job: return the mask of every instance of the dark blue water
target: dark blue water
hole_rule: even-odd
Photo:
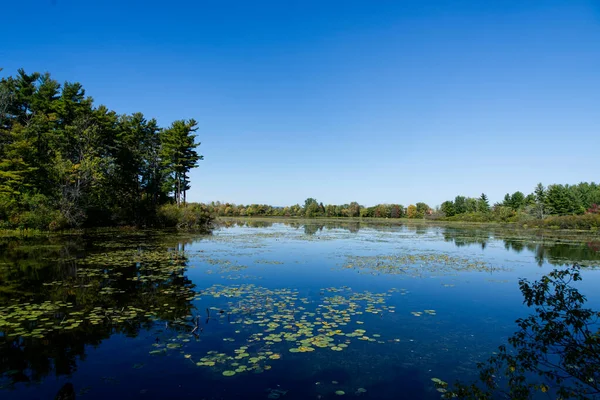
[[[98,305],[121,310],[132,304],[141,310],[153,306],[159,316],[147,321],[105,322],[101,331],[86,322],[73,330],[47,333],[44,338],[21,338],[3,332],[0,337],[2,399],[52,399],[67,382],[72,384],[78,399],[122,398],[127,399],[173,398],[190,399],[312,399],[355,398],[378,399],[440,399],[431,379],[471,381],[477,378],[476,362],[484,361],[516,330],[515,319],[529,314],[518,287],[518,278],[537,279],[556,267],[577,261],[587,265],[579,288],[588,296],[590,307],[599,308],[600,297],[595,290],[600,276],[595,268],[600,257],[587,242],[562,243],[542,238],[525,238],[464,229],[394,227],[349,229],[275,224],[261,228],[238,226],[217,229],[212,236],[129,237],[125,234],[53,241],[49,253],[38,243],[8,243],[4,248],[1,306],[61,297],[86,310]],[[125,280],[129,270],[105,269],[100,283],[85,277],[88,288],[55,289],[47,283],[63,280],[72,284],[81,263],[92,254],[107,257],[114,251],[126,249],[143,252],[148,241],[162,252],[178,250],[184,260],[181,272],[141,286]],[[117,300],[108,300],[92,290],[106,286],[124,289]],[[143,276],[144,261],[128,265],[136,276]],[[171,295],[170,288],[190,291],[182,298]],[[104,268],[102,260],[91,264],[96,269]],[[271,334],[283,340],[264,339]],[[306,347],[313,350],[289,351]]]

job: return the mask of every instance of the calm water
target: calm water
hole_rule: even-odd
[[[41,240],[3,240],[0,249],[0,390],[1,399],[51,399],[70,382],[79,399],[123,398],[128,399],[172,398],[191,399],[308,399],[349,398],[382,399],[440,399],[430,378],[471,380],[476,377],[475,363],[485,360],[515,329],[514,319],[527,314],[517,284],[518,277],[536,279],[556,266],[579,262],[587,266],[580,288],[588,297],[590,306],[600,308],[600,294],[594,290],[599,280],[600,255],[596,241],[562,242],[541,237],[518,237],[509,232],[417,226],[377,227],[354,224],[332,225],[241,224],[231,223],[208,236],[182,236],[166,233],[106,233],[83,237],[66,237]]]

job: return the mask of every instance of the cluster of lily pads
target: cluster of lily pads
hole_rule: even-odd
[[[131,265],[131,263],[143,263],[149,265],[153,263],[159,264],[172,263],[179,265],[185,264],[186,259],[186,255],[183,251],[142,248],[136,249],[112,250],[108,253],[95,253],[87,255],[84,259],[78,260],[78,264],[98,265],[109,266],[118,266],[116,267]]]
[[[442,398],[447,398],[456,397],[456,395],[448,393],[448,383],[438,378],[431,378],[431,380],[434,384],[438,392],[442,393]]]
[[[321,298],[315,303],[305,297],[301,297],[297,289],[271,289],[251,284],[225,286],[221,285],[214,285],[200,292],[197,296],[197,300],[218,299],[222,307],[208,307],[207,312],[210,316],[234,326],[236,338],[223,337],[224,342],[237,341],[243,343],[235,348],[219,351],[212,350],[199,356],[188,354],[186,347],[179,352],[200,367],[208,367],[226,376],[249,372],[260,373],[271,368],[270,363],[283,358],[288,354],[311,353],[320,350],[339,352],[351,347],[354,339],[366,342],[386,343],[378,333],[369,333],[361,326],[369,314],[381,316],[385,313],[395,313],[395,307],[385,304],[393,292],[401,292],[395,288],[383,293],[375,293],[368,291],[355,292],[350,287],[326,288],[320,291]],[[159,350],[152,350],[150,354],[162,354],[170,348],[175,348],[172,343],[167,345],[161,344],[154,344]],[[390,338],[388,342],[399,342],[399,338]],[[175,339],[190,340],[184,336]]]
[[[358,387],[354,393],[356,397],[362,395],[368,391],[364,388],[360,387],[359,388]],[[335,390],[334,393],[335,394],[339,396],[342,396],[346,394],[347,393],[343,390]],[[330,382],[332,385],[336,385],[340,382],[334,380]],[[321,382],[316,382],[316,385],[320,385],[323,383]]]
[[[422,312],[420,311],[412,311],[411,314],[417,317],[420,317],[424,313],[427,315],[433,316],[437,315],[435,310],[431,309],[427,309]]]
[[[165,299],[191,301],[196,294],[190,285],[178,285],[164,284],[174,279],[183,278],[186,266],[184,253],[176,251],[145,249],[135,250],[116,250],[109,253],[96,253],[79,260],[73,274],[60,281],[53,281],[42,283],[48,290],[44,297],[55,299],[41,302],[34,300],[17,302],[5,307],[0,307],[0,332],[8,337],[27,337],[42,339],[48,334],[73,330],[80,327],[99,325],[119,325],[128,321],[151,320],[175,311],[176,305],[145,299],[135,306],[127,303],[120,305],[114,296],[126,293],[119,282],[126,280],[140,283],[140,296],[147,292],[149,297],[161,296]]]
[[[273,260],[260,259],[253,262],[256,264],[262,264],[277,265],[281,265],[285,264],[281,261],[275,260]]]
[[[462,271],[469,271],[492,272],[500,269],[489,265],[485,262],[480,260],[472,260],[464,258],[456,257],[441,253],[420,253],[416,254],[389,255],[367,256],[348,256],[347,261],[343,267],[345,269],[356,269],[359,273],[375,275],[383,274],[415,276],[420,276],[426,273],[441,274]]]
[[[74,311],[75,304],[69,302],[51,301],[46,301],[38,304],[32,303],[22,303],[0,308],[0,330],[8,336],[29,337],[41,339],[51,332],[69,331],[85,324],[95,325],[104,324],[118,324],[144,316],[149,317],[153,315],[145,310],[129,306],[120,309],[99,307],[95,307],[86,311]]]
[[[234,263],[230,260],[226,259],[218,259],[207,257],[202,260],[209,264],[217,267],[217,269],[208,269],[204,271],[208,274],[220,274],[238,272],[242,271],[248,268],[248,266]]]
[[[250,275],[241,275],[240,272],[248,269],[248,265],[239,264],[228,259],[216,258],[208,257],[203,254],[197,257],[204,262],[217,268],[209,268],[204,270],[205,273],[210,274],[220,274],[224,278],[228,280],[252,279],[256,279],[261,277]],[[259,264],[282,265],[283,262],[276,260],[268,260],[260,259],[254,261],[254,264]]]
[[[367,392],[367,390],[363,388],[359,388],[355,391],[355,395],[358,396]],[[334,393],[339,396],[342,396],[346,394],[345,391],[341,390],[336,390]]]

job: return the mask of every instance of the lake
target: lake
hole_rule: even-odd
[[[593,308],[600,308],[600,294],[593,289],[598,286],[600,258],[598,239],[573,236],[562,238],[496,229],[424,225],[367,225],[356,223],[300,223],[228,221],[209,235],[188,235],[151,231],[108,231],[79,236],[0,240],[0,394],[3,399],[52,399],[61,391],[85,399],[123,398],[128,399],[174,398],[181,399],[440,399],[432,378],[469,381],[477,378],[476,363],[486,359],[516,330],[515,319],[529,314],[518,288],[518,278],[537,279],[555,268],[577,262],[585,266],[579,287]]]

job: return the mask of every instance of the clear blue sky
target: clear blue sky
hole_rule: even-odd
[[[176,119],[195,118],[199,123],[200,152],[206,158],[193,173],[189,200],[284,205],[302,203],[307,196],[327,203],[359,202],[367,206],[381,202],[414,203],[422,200],[433,206],[460,194],[477,196],[484,191],[492,201],[499,201],[507,191],[531,192],[536,183],[570,183],[599,180],[600,155],[600,2],[571,0],[379,1],[281,1],[194,1],[36,0],[5,2],[2,7],[0,62],[4,75],[13,75],[20,66],[29,71],[48,71],[58,80],[80,81],[97,103],[123,113],[140,111],[166,125]]]

